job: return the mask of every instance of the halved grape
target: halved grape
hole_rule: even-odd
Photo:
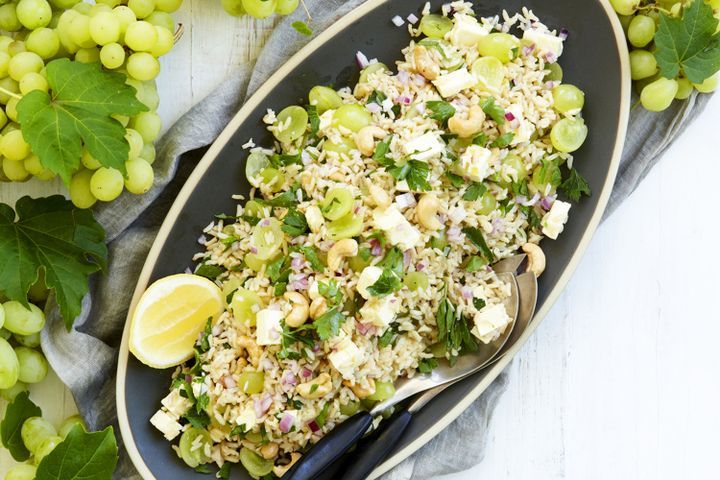
[[[371,395],[367,397],[368,400],[380,402],[388,399],[392,397],[395,393],[395,388],[392,382],[387,382],[379,381],[375,380],[375,392]]]
[[[565,114],[583,109],[585,98],[584,92],[575,86],[570,84],[562,84],[553,88],[552,92],[554,103],[554,108],[559,112]]]
[[[485,36],[481,37],[478,43],[478,50],[482,56],[488,56],[495,57],[503,63],[507,63],[515,58],[516,52],[519,47],[520,43],[519,39],[513,35],[505,33],[492,33]]]
[[[546,66],[547,73],[544,78],[545,81],[551,81],[558,82],[562,81],[563,77],[563,70],[559,63],[555,62],[557,63],[552,63]]]
[[[240,287],[234,292],[231,302],[231,310],[235,319],[239,322],[246,325],[253,326],[255,325],[257,312],[263,307],[263,303],[258,294],[250,290]]]
[[[339,187],[329,189],[326,194],[320,205],[320,207],[324,217],[330,220],[336,220],[351,212],[354,202],[354,198],[350,190],[346,188]]]
[[[240,451],[240,462],[252,477],[256,478],[260,478],[270,474],[272,471],[274,463],[272,460],[266,460],[256,453],[247,447],[243,447]]]
[[[353,139],[349,137],[343,137],[341,142],[337,143],[331,140],[327,140],[323,143],[322,150],[333,152],[339,155],[349,155],[351,151],[357,149],[357,147]]]
[[[429,287],[429,282],[427,274],[420,272],[410,272],[405,275],[404,283],[411,291],[415,291],[419,289],[425,289]]]
[[[368,110],[364,106],[357,104],[344,104],[335,111],[333,117],[339,126],[343,127],[355,132],[371,124],[372,120],[372,116]]]
[[[585,140],[588,134],[588,129],[584,122],[581,118],[564,118],[557,122],[553,127],[550,135],[552,144],[558,151],[568,153],[575,151],[581,147]]]
[[[196,468],[201,464],[207,463],[210,459],[205,452],[205,448],[212,445],[212,440],[208,431],[199,429],[192,426],[182,434],[179,444],[179,449],[182,460],[192,468]]]
[[[422,17],[419,26],[420,31],[428,37],[435,38],[444,38],[447,33],[453,28],[453,21],[447,17],[437,14],[427,14]]]
[[[239,375],[237,384],[244,393],[250,395],[263,392],[264,386],[264,372],[260,371],[244,371]]]
[[[260,177],[263,184],[266,185],[269,191],[274,193],[280,191],[282,188],[286,178],[284,173],[278,169],[272,167],[268,167],[260,172]]]
[[[345,404],[341,404],[339,409],[342,414],[349,417],[354,415],[361,410],[362,410],[363,406],[360,401],[350,401]]]
[[[275,137],[281,142],[286,143],[291,142],[303,136],[308,126],[308,114],[306,110],[299,106],[289,106],[282,110],[277,116],[276,130],[273,132]]]
[[[350,213],[334,221],[330,222],[327,226],[328,232],[331,238],[336,241],[341,239],[354,237],[360,234],[363,228],[363,220],[361,216]]]
[[[253,230],[251,242],[253,247],[257,250],[255,253],[259,259],[264,260],[270,259],[278,254],[285,241],[284,234],[281,228],[281,224],[275,217],[263,220],[256,225]]]
[[[316,105],[317,113],[321,114],[328,110],[336,109],[343,105],[342,99],[338,93],[334,89],[324,86],[315,86],[309,92],[308,97],[310,105]]]
[[[21,431],[21,437],[25,446],[30,452],[35,453],[45,439],[52,437],[57,435],[57,431],[53,425],[42,417],[30,417],[22,424]]]
[[[559,168],[556,162],[552,161],[544,161],[534,170],[531,181],[531,184],[537,191],[543,195],[547,195],[554,194],[561,181],[561,176]]]
[[[503,172],[507,174],[515,182],[520,182],[526,179],[528,175],[528,172],[524,162],[519,156],[513,153],[509,153],[503,160]]]
[[[473,62],[471,67],[471,71],[478,80],[480,89],[491,93],[499,93],[502,89],[506,73],[506,69],[500,60],[494,57],[482,57]]]
[[[373,73],[380,71],[389,71],[388,67],[384,64],[380,62],[371,63],[360,72],[359,83],[363,83],[367,82],[369,76]]]
[[[251,185],[258,187],[260,186],[260,180],[259,176],[261,171],[270,166],[269,158],[264,154],[260,152],[252,152],[246,160],[245,169],[246,177]]]

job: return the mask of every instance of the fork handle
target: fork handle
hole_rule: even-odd
[[[310,449],[283,477],[292,480],[311,480],[318,476],[337,460],[360,439],[370,426],[373,419],[369,412],[360,412],[337,426]]]

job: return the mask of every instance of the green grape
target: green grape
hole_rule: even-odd
[[[0,52],[0,75],[4,77],[7,76],[9,65],[9,64],[11,57],[8,53],[4,52]]]
[[[306,110],[299,106],[289,106],[282,110],[277,116],[276,130],[272,134],[281,142],[285,143],[292,142],[303,136],[308,126],[308,114]]]
[[[583,109],[585,96],[582,90],[571,84],[563,84],[557,86],[552,89],[552,93],[554,102],[554,108],[559,112],[565,114]]]
[[[322,114],[328,110],[338,109],[343,104],[342,99],[338,93],[334,89],[324,86],[314,86],[309,92],[308,96],[309,104],[315,106],[318,114]]]
[[[64,9],[62,10],[70,9],[83,0],[50,0],[51,5],[57,9]]]
[[[9,160],[18,161],[22,160],[30,154],[30,146],[24,139],[22,132],[19,130],[13,130],[3,135],[0,141],[0,153]]]
[[[23,382],[29,384],[39,383],[47,377],[48,369],[48,363],[43,354],[36,350],[23,346],[15,348],[15,352],[19,363],[19,372],[18,379]]]
[[[138,80],[145,81],[152,80],[157,77],[160,71],[160,65],[157,59],[150,54],[145,52],[131,54],[128,59],[126,68],[129,75]]]
[[[40,336],[40,332],[28,335],[18,335],[16,334],[12,336],[19,344],[25,347],[32,348],[39,348],[41,341]]]
[[[270,167],[263,170],[260,174],[261,182],[268,187],[268,190],[273,193],[280,191],[286,179],[284,173],[277,169],[272,167]]]
[[[0,110],[0,128],[4,127],[7,123],[8,119],[3,109],[1,107]]]
[[[362,410],[363,407],[361,401],[351,401],[346,404],[340,404],[340,410],[341,414],[349,417],[354,415],[358,412]]]
[[[115,16],[119,23],[121,36],[124,36],[126,32],[128,26],[136,21],[137,17],[133,11],[128,7],[124,5],[121,5],[113,8],[112,12]]]
[[[19,381],[9,388],[0,390],[0,398],[1,398],[8,402],[12,402],[20,393],[28,391],[27,385]]]
[[[509,168],[511,171],[508,175],[512,178],[514,182],[520,182],[524,180],[528,177],[528,172],[524,162],[519,156],[513,153],[509,153],[503,160],[503,165]]]
[[[549,72],[545,75],[544,80],[547,81],[560,82],[563,78],[563,69],[558,62],[546,65],[546,70]]]
[[[53,436],[44,439],[34,453],[34,460],[36,465],[39,465],[41,461],[55,449],[63,440],[63,438],[59,436]]]
[[[388,67],[384,64],[380,62],[371,63],[360,72],[359,83],[366,83],[370,75],[376,72],[385,71],[389,71]]]
[[[16,11],[16,4],[12,3],[10,3],[0,6],[0,30],[11,32],[19,31],[22,27],[22,25],[18,18]]]
[[[372,123],[372,115],[364,106],[357,104],[344,104],[335,111],[333,117],[339,126],[346,128],[354,132],[356,132]]]
[[[656,74],[658,70],[657,62],[655,56],[650,52],[646,50],[634,50],[629,54],[631,70],[631,78],[634,80],[639,80],[650,77]]]
[[[37,155],[31,155],[23,160],[25,170],[29,173],[34,176],[42,176],[46,173],[46,169],[44,168]]]
[[[154,181],[154,172],[152,166],[147,162],[141,158],[135,158],[137,159],[127,161],[125,164],[127,171],[127,177],[125,180],[125,187],[130,193],[137,194],[143,194],[150,190]]]
[[[66,10],[59,18],[56,30],[61,46],[69,53],[73,53],[77,51],[79,47],[74,41],[71,34],[72,30],[72,22],[78,13],[73,10]]]
[[[54,426],[44,418],[36,416],[28,418],[21,426],[21,437],[25,446],[30,452],[35,453],[45,439],[58,435]]]
[[[70,23],[70,28],[69,35],[73,42],[80,48],[88,48],[93,47],[96,45],[90,34],[90,17],[86,15],[81,14],[75,16]],[[86,6],[90,4],[82,4]]]
[[[149,110],[156,111],[159,105],[159,97],[157,92],[157,88],[156,84],[154,80],[144,81],[143,86],[142,93],[139,98],[142,103],[147,106]]]
[[[244,256],[244,261],[249,268],[255,272],[258,273],[263,269],[268,262],[268,260],[262,260],[257,257],[257,255],[249,253]]]
[[[360,272],[366,267],[370,265],[370,259],[364,259],[362,256],[358,255],[357,256],[351,257],[348,262],[350,269],[356,272]]]
[[[25,52],[27,51],[25,47],[25,45],[24,41],[20,40],[14,40],[8,47],[8,53],[13,57],[20,53]]]
[[[692,84],[699,92],[704,93],[710,93],[716,90],[720,78],[720,74],[716,73],[716,74],[706,79],[700,84]]]
[[[104,66],[109,69],[116,69],[123,65],[125,58],[125,49],[118,43],[111,43],[102,47],[100,51],[100,60],[103,65]]]
[[[155,0],[128,0],[127,4],[130,9],[134,12],[137,17],[141,19],[146,17],[152,14],[155,9]]]
[[[157,39],[155,44],[150,52],[155,58],[160,57],[170,52],[174,45],[174,37],[171,31],[166,28],[162,26],[156,26]]]
[[[45,27],[49,24],[52,16],[52,9],[49,3],[45,0],[21,0],[17,3],[16,12],[18,19],[23,26],[30,30]]]
[[[679,88],[677,81],[673,79],[659,78],[643,88],[640,97],[640,101],[644,108],[650,111],[658,112],[667,109],[670,105],[675,97]]]
[[[100,50],[96,47],[89,48],[83,48],[79,49],[75,55],[75,61],[82,63],[97,63],[100,59]]]
[[[632,15],[640,4],[640,0],[610,0],[611,5],[616,12],[621,15]]]
[[[8,46],[15,40],[13,38],[7,35],[0,35],[0,51],[7,53]]]
[[[355,237],[361,233],[363,228],[363,218],[359,215],[354,215],[352,212],[342,217],[329,223],[328,224],[327,228],[330,235],[331,239],[336,241],[342,239]]]
[[[239,17],[247,13],[244,8],[242,4],[242,0],[221,0],[221,4],[224,10],[229,14],[233,16]]]
[[[515,58],[514,50],[518,49],[520,45],[518,38],[510,34],[504,33],[492,33],[480,38],[478,45],[478,50],[481,55],[495,57],[503,63],[507,63]]]
[[[633,46],[641,48],[649,44],[653,39],[655,35],[656,29],[655,21],[651,18],[645,15],[636,15],[629,24],[627,35],[629,41]]]
[[[379,381],[375,380],[375,392],[371,395],[366,398],[369,400],[378,402],[386,400],[392,397],[395,393],[395,388],[392,382],[388,382]]]
[[[90,191],[94,197],[101,201],[108,202],[117,198],[122,192],[124,184],[124,179],[120,171],[110,168],[102,167],[94,172],[93,172],[90,183]]]
[[[153,144],[145,144],[141,152],[140,157],[152,165],[156,158],[156,152],[155,148]]]
[[[32,52],[21,52],[11,58],[8,67],[9,76],[14,80],[18,82],[21,80],[24,75],[30,72],[40,72],[44,67],[44,61],[40,56]]]
[[[683,100],[687,99],[692,93],[694,88],[692,83],[686,78],[677,78],[678,86],[678,90],[675,96],[676,99]]]
[[[184,0],[156,0],[156,4],[155,6],[156,10],[168,13],[172,13],[178,10],[182,4]]]
[[[58,53],[60,46],[60,40],[56,31],[49,28],[41,28],[31,31],[25,41],[26,50],[35,53],[45,60],[53,57]]]
[[[237,384],[243,392],[249,395],[260,393],[264,390],[264,372],[260,371],[243,371],[239,376]]]
[[[26,464],[17,464],[8,469],[5,475],[4,480],[31,480],[35,479],[36,475],[36,468],[34,465]]]
[[[9,132],[19,130],[20,128],[19,124],[18,124],[14,122],[10,122],[0,131],[3,135],[9,133]]]
[[[30,173],[26,170],[24,166],[24,162],[20,161],[14,161],[7,158],[2,158],[2,171],[4,175],[9,181],[16,182],[24,182],[30,178]]]
[[[85,146],[83,147],[81,159],[81,163],[82,163],[84,167],[90,170],[96,170],[102,166],[100,162],[92,156]]]
[[[272,218],[261,221],[253,228],[252,239],[252,245],[257,251],[255,253],[260,260],[267,260],[275,256],[280,250],[284,242],[284,233],[281,228],[281,224],[276,218]]]
[[[89,19],[89,32],[92,39],[98,45],[103,46],[112,43],[116,43],[120,38],[120,23],[116,17],[111,11],[104,11],[97,14]]]
[[[80,3],[76,3],[73,7],[73,11],[74,10],[83,15],[89,15],[92,9],[92,5],[87,3],[79,2]]]
[[[272,471],[274,464],[272,460],[266,460],[252,450],[246,447],[242,447],[240,451],[240,461],[243,466],[253,478],[260,478],[270,474]]]
[[[435,38],[444,38],[447,33],[453,28],[453,21],[447,17],[437,14],[426,14],[420,21],[419,28],[422,33],[428,37]]]
[[[125,115],[115,114],[110,115],[114,119],[124,127],[128,126],[130,121],[130,117]]]
[[[259,19],[266,18],[275,12],[276,0],[242,0],[242,6],[249,15]]]
[[[410,272],[405,275],[404,283],[411,291],[415,291],[421,289],[427,289],[429,286],[429,282],[427,274],[420,272]]]
[[[563,118],[553,126],[550,137],[552,144],[558,151],[568,153],[572,152],[580,148],[584,142],[588,133],[588,129],[582,118]]]
[[[277,4],[275,8],[275,13],[282,15],[289,15],[297,9],[300,0],[277,0]]]
[[[183,461],[191,468],[196,468],[201,464],[207,463],[211,459],[205,453],[205,445],[212,446],[212,440],[208,431],[192,427],[184,431],[180,439],[179,446],[180,455]],[[197,444],[197,448],[192,447]]]
[[[67,437],[68,433],[77,425],[80,425],[83,430],[88,430],[83,419],[80,415],[74,415],[65,419],[58,430],[58,435],[63,438]]]
[[[112,12],[112,6],[101,3],[96,3],[96,5],[93,5],[90,11],[88,16],[93,17],[100,13],[108,13]]]
[[[501,91],[505,79],[506,69],[500,60],[491,56],[477,59],[471,66],[471,72],[475,75],[478,80],[480,89],[492,93],[496,93]]]
[[[247,159],[245,166],[245,173],[249,183],[257,188],[259,184],[255,178],[259,176],[260,172],[267,168],[270,164],[268,157],[264,154],[260,152],[251,152]]]
[[[30,303],[27,308],[17,301],[9,301],[2,304],[5,311],[5,321],[4,328],[15,334],[22,335],[30,335],[41,331],[45,324],[45,316],[41,309]]]
[[[13,334],[5,329],[4,328],[0,328],[0,338],[7,340],[11,338]],[[1,308],[1,304],[0,306]]]
[[[7,341],[6,339],[0,338],[0,389],[8,389],[14,386],[18,380],[19,372],[19,365],[17,357],[13,349]]]
[[[324,199],[320,202],[320,206],[323,216],[330,220],[336,220],[350,213],[354,204],[354,198],[350,190],[344,187],[330,188],[325,195]]]
[[[546,161],[534,170],[531,181],[531,185],[540,193],[546,195],[554,194],[559,185],[560,173],[559,166],[554,162],[550,161]]]
[[[17,123],[18,119],[17,105],[20,99],[16,97],[11,97],[8,101],[5,108],[5,112],[8,118]]]
[[[5,313],[4,308],[1,303],[0,306],[0,329],[3,333],[7,331],[10,335],[4,339],[10,338],[11,332],[8,332],[6,329],[2,328],[4,324],[5,320]],[[4,295],[0,295],[0,298],[4,297]]]
[[[81,170],[72,176],[69,188],[70,199],[77,208],[86,209],[92,207],[97,202],[97,198],[93,194],[90,186],[92,177],[94,172],[91,170]]]
[[[128,25],[126,31],[124,39],[126,45],[133,50],[137,52],[148,52],[152,50],[157,40],[157,31],[154,25],[143,20],[139,20]]]
[[[127,127],[125,137],[130,147],[128,159],[131,160],[137,158],[140,154],[143,144],[143,139],[140,133],[136,130]]]
[[[156,112],[142,112],[131,119],[130,126],[140,134],[144,143],[150,143],[158,138],[162,125],[161,117]]]
[[[322,147],[322,150],[336,153],[339,155],[349,155],[351,151],[357,149],[357,147],[353,139],[348,137],[343,137],[340,143],[337,143],[331,140],[325,140]]]
[[[165,28],[169,32],[173,32],[175,29],[175,24],[173,19],[171,15],[167,13],[159,11],[156,11],[144,19],[146,21],[157,27],[161,27]]]

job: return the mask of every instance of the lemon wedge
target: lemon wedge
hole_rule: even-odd
[[[193,356],[193,348],[209,318],[217,319],[224,309],[225,304],[221,289],[213,282],[203,277],[189,274],[179,274],[160,279],[151,285],[141,297],[132,316],[129,343],[129,349],[141,362],[154,368],[163,369],[181,364]]]

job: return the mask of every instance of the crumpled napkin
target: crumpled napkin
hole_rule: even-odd
[[[280,22],[257,59],[240,67],[219,85],[216,90],[177,121],[158,144],[158,156],[155,164],[156,184],[149,193],[140,197],[125,194],[115,202],[100,206],[95,215],[106,230],[109,244],[109,263],[107,273],[92,278],[90,292],[83,301],[83,308],[72,332],[67,332],[52,299],[48,305],[48,323],[42,335],[42,347],[52,367],[73,393],[79,409],[92,430],[117,424],[115,405],[115,383],[117,356],[127,311],[136,282],[157,231],[181,186],[201,156],[196,150],[211,144],[242,104],[272,73],[307,41],[290,26],[294,20],[305,20],[301,10]],[[383,477],[384,480],[421,480],[467,469],[480,462],[483,456],[487,427],[494,407],[507,384],[506,373],[502,373],[480,398],[438,436]],[[638,185],[668,146],[703,108],[708,96],[694,94],[687,102],[676,102],[665,112],[656,115],[638,108],[632,112],[628,137],[619,173],[606,215],[610,214]],[[304,0],[313,15],[312,26],[317,34],[363,1]],[[114,477],[123,479],[140,478],[121,446],[119,467]],[[467,445],[473,445],[473,452],[467,452]]]

